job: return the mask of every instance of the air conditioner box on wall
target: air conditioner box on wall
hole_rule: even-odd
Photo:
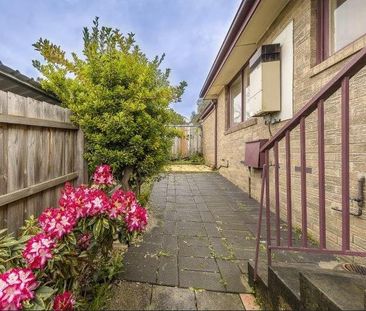
[[[249,67],[250,71],[249,78],[250,81],[249,86],[249,92],[246,94],[247,98],[247,106],[251,112],[251,116],[256,116],[256,117],[280,111],[281,107],[281,84],[280,49],[280,44],[262,45],[249,61]]]

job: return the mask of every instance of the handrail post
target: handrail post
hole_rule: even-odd
[[[345,77],[342,81],[341,88],[341,129],[342,135],[341,139],[342,167],[342,179],[341,183],[342,187],[342,250],[346,251],[350,249],[350,205],[349,198],[350,200],[349,179],[349,77]]]
[[[325,249],[326,247],[326,224],[325,201],[325,166],[324,143],[324,102],[325,101],[321,100],[318,105],[318,172],[319,194],[319,230],[320,244],[320,248]]]
[[[258,219],[257,227],[256,242],[255,262],[254,273],[254,281],[256,281],[258,269],[259,251],[261,233],[262,217],[263,213],[264,193],[266,185],[266,169],[267,165],[265,163],[263,166],[262,183],[261,192],[260,203]]]
[[[270,195],[269,174],[269,152],[267,149],[265,152],[266,173],[266,221],[267,241],[267,260],[269,267],[271,264],[272,259],[271,252],[271,247],[270,249],[271,243],[271,234],[270,213]]]
[[[307,198],[306,175],[306,146],[305,119],[303,116],[300,121],[300,152],[301,174],[301,205],[302,227],[302,246],[307,248]]]
[[[280,227],[280,212],[279,191],[279,161],[278,142],[275,142],[273,151],[274,151],[275,171],[275,213],[276,219],[275,217],[276,231],[276,243],[278,247],[280,244],[280,234],[281,236]]]
[[[290,132],[288,131],[287,130],[285,138],[286,158],[286,191],[287,199],[286,203],[287,207],[287,221],[288,239],[287,243],[288,247],[292,247],[292,197],[291,176],[291,157],[290,150],[291,152],[290,141]]]

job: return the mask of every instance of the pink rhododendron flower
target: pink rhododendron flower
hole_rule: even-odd
[[[57,295],[54,300],[53,306],[53,310],[58,311],[70,311],[74,310],[75,304],[75,300],[72,293],[69,291],[65,291],[64,293],[60,294]]]
[[[111,201],[111,206],[109,211],[108,212],[110,218],[116,218],[121,215],[127,213],[127,204],[126,199],[125,192],[119,189],[112,194]]]
[[[30,299],[34,298],[34,291],[38,286],[35,275],[33,273],[30,269],[17,268],[13,268],[2,274],[0,274],[0,310],[18,310],[22,309],[22,302]]]
[[[41,227],[46,234],[53,238],[57,238],[61,239],[64,235],[70,233],[73,229],[76,224],[77,220],[74,211],[70,209],[54,208],[48,208],[39,216],[38,221]]]
[[[126,225],[129,232],[140,232],[144,230],[146,228],[148,217],[146,209],[142,207],[137,203],[133,204],[129,212],[126,214],[125,219]]]
[[[112,173],[111,167],[108,165],[101,165],[97,167],[93,175],[93,181],[95,185],[106,186],[110,186],[114,184],[114,179]]]
[[[59,201],[59,205],[61,210],[66,210],[70,213],[74,214],[76,221],[83,217],[86,217],[87,212],[84,204],[87,199],[88,193],[90,192],[90,188],[89,188],[84,185],[78,186],[80,187],[74,188],[70,183],[66,183],[64,188],[62,192],[62,195]]]
[[[115,191],[112,195],[111,200],[111,207],[108,213],[109,217],[113,219],[121,215],[124,215],[128,213],[133,205],[137,203],[136,197],[134,193],[129,191],[125,192],[119,189]]]
[[[23,252],[23,257],[26,261],[31,269],[42,269],[45,265],[47,261],[53,257],[52,252],[53,248],[55,247],[55,243],[53,239],[47,236],[43,233],[41,233],[36,235],[28,241]]]
[[[85,198],[83,203],[84,205],[86,216],[93,216],[105,213],[108,213],[109,209],[110,209],[111,205],[110,201],[107,195],[101,190],[93,188],[85,195]]]

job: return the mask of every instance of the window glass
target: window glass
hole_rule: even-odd
[[[234,124],[240,123],[242,120],[242,92],[241,75],[239,75],[237,79],[234,81],[230,87],[230,91],[231,113],[231,122]]]
[[[249,106],[248,101],[249,103],[250,93],[250,81],[249,70],[249,66],[245,68],[243,72],[244,76],[244,91],[245,109],[245,119],[249,119],[253,114],[252,107]]]
[[[331,52],[335,52],[339,50],[360,37],[366,33],[366,0],[330,0],[330,37],[329,35]]]

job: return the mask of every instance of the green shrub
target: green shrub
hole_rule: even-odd
[[[170,70],[161,71],[160,67],[165,55],[149,60],[135,42],[133,34],[123,35],[119,30],[100,26],[96,17],[92,29],[84,28],[83,35],[84,48],[82,57],[73,52],[70,59],[60,47],[43,38],[33,45],[44,59],[43,63],[36,60],[32,63],[42,74],[41,84],[43,88],[54,93],[73,113],[72,120],[81,127],[85,134],[87,146],[85,156],[91,170],[99,163],[110,164],[125,190],[132,186],[136,190],[148,178],[158,173],[168,161],[173,137],[176,133],[176,129],[166,126],[175,122],[177,116],[169,107],[170,102],[179,101],[186,85],[184,81],[177,86],[172,86],[169,81]]]

